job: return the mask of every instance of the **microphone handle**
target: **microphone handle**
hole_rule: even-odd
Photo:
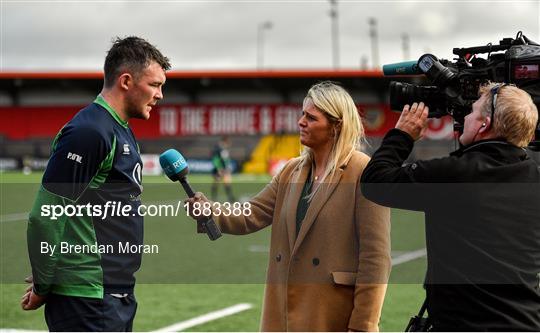
[[[213,220],[211,216],[203,220],[197,222],[200,223],[207,234],[210,240],[215,240],[221,237],[221,232],[219,228]],[[193,190],[188,182],[186,177],[184,177],[179,180],[182,186],[188,197],[192,198],[195,194]]]
[[[184,178],[180,178],[179,180],[183,188],[186,193],[190,198],[194,197],[195,194],[190,185],[186,177],[182,177]]]

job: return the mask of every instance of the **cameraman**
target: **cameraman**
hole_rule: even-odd
[[[414,142],[422,137],[427,126],[428,107],[422,103],[405,106],[395,128],[389,131],[363,173],[361,180],[363,194],[369,199],[381,205],[425,212],[427,255],[428,266],[425,283],[427,307],[432,331],[540,331],[540,169],[528,156],[524,148],[533,137],[538,118],[538,111],[529,94],[515,86],[492,83],[479,88],[479,99],[473,104],[471,113],[465,117],[463,133],[459,139],[463,147],[446,157],[403,165],[413,148]]]

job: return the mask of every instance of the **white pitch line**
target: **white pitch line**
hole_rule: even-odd
[[[241,303],[236,305],[209,313],[181,322],[159,329],[153,332],[174,332],[183,331],[189,328],[208,322],[244,311],[252,308],[254,305],[247,303]]]
[[[8,222],[27,221],[29,216],[30,212],[22,212],[20,213],[16,213],[10,214],[0,215],[0,223]],[[178,200],[156,201],[148,202],[144,202],[145,206],[156,205],[172,205],[176,204],[184,199],[180,199]],[[239,202],[243,203],[248,201],[249,197],[245,196],[240,198]],[[172,217],[166,215],[164,217]]]
[[[29,216],[30,212],[24,212],[20,213],[16,213],[10,214],[0,215],[0,223],[7,222],[27,221]],[[145,203],[146,206],[163,204],[161,205],[168,205],[177,204],[179,200],[170,200],[168,201],[158,201]]]
[[[27,221],[29,216],[30,212],[23,212],[19,213],[15,213],[11,214],[0,215],[0,221],[1,223],[6,222]],[[165,201],[158,201],[144,202],[143,204],[147,206],[168,205],[173,205],[177,204],[177,203],[182,200],[169,200]],[[173,216],[169,216],[165,215],[165,217],[175,217]]]
[[[18,213],[1,215],[0,218],[0,222],[11,222],[27,220],[29,215],[29,212],[25,212],[27,213]]]
[[[7,328],[5,329],[0,329],[0,333],[19,333],[24,332],[41,333],[47,333],[48,331],[31,330],[25,329],[13,329]]]
[[[236,305],[216,311],[212,312],[181,322],[159,329],[153,332],[177,332],[218,319],[251,309],[254,305],[247,303],[241,303]],[[392,258],[392,266],[396,266],[419,258],[424,257],[427,253],[426,248],[405,253],[394,258]],[[24,331],[30,332],[29,330],[7,329],[0,329],[0,333],[16,333]],[[33,332],[42,332],[40,331],[30,331]]]
[[[400,264],[404,263],[423,257],[427,255],[427,252],[425,248],[405,253],[394,258],[392,258],[392,266],[400,265]]]
[[[246,303],[242,303],[234,306],[213,312],[181,322],[160,329],[154,332],[177,332],[211,321],[227,316],[250,309],[253,305]],[[392,266],[399,265],[422,257],[428,254],[427,253],[425,248],[402,254],[392,259]]]
[[[268,253],[269,251],[269,246],[265,245],[251,245],[248,247],[248,251],[250,252],[259,253]]]

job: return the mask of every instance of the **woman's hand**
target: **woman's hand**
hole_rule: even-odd
[[[212,214],[208,215],[201,214],[205,211],[202,208],[205,203],[209,203],[206,205],[212,208],[213,206],[213,202],[208,199],[202,192],[196,192],[194,196],[185,200],[184,203],[188,203],[189,205],[187,211],[188,216],[189,216],[195,220],[199,221],[200,220],[206,220]],[[196,211],[201,213],[198,214],[194,214],[194,207],[195,203],[198,203],[200,209]]]

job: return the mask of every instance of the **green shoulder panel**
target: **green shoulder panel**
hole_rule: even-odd
[[[97,240],[91,217],[83,211],[82,216],[69,216],[60,213],[68,205],[76,207],[76,203],[56,195],[48,191],[42,186],[39,191],[29,216],[27,232],[27,243],[34,281],[34,287],[37,294],[44,295],[51,292],[67,295],[99,298],[103,297],[103,274],[101,266],[101,257],[99,253],[85,252],[77,253],[72,246],[92,245],[97,244]]]
[[[52,207],[64,207],[66,200],[49,192],[42,186],[38,192],[33,206],[30,213],[27,229],[27,243],[29,256],[32,268],[32,273],[34,280],[34,288],[38,294],[47,294],[54,283],[54,276],[59,256],[59,251],[48,251],[54,246],[58,246],[62,238],[66,222],[65,216],[59,216],[53,219],[50,215]],[[49,217],[45,216],[48,210]]]
[[[112,168],[116,149],[116,144],[117,140],[115,135],[113,139],[111,150],[105,158],[100,164],[97,172],[92,179],[89,185],[89,188],[95,189],[100,187],[105,181],[109,173]]]
[[[56,146],[60,137],[65,126],[65,124],[59,131],[53,140],[52,144],[51,145],[51,154],[53,153],[56,148]]]

